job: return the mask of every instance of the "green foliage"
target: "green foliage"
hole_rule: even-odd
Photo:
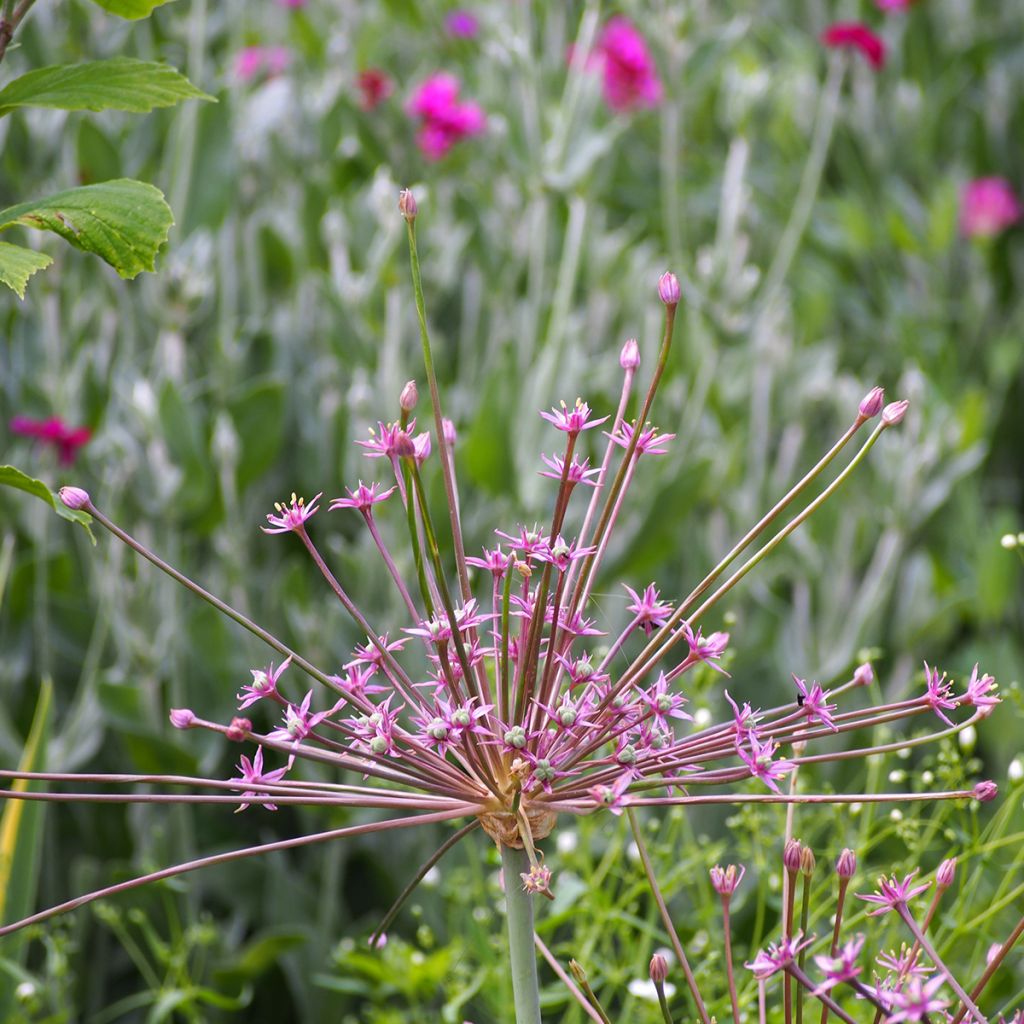
[[[29,278],[36,272],[49,266],[54,260],[46,254],[5,242],[0,242],[0,281],[16,292],[20,298],[24,298],[25,291]]]
[[[136,20],[147,17],[157,8],[170,1],[168,0],[93,0],[98,6],[110,13],[126,19]]]
[[[0,466],[0,485],[23,491],[39,498],[49,505],[61,518],[81,525],[86,531],[95,545],[95,539],[91,530],[92,517],[82,511],[67,508],[51,490],[42,481],[30,477],[13,466]]]

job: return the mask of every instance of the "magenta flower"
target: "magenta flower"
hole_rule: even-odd
[[[284,714],[284,725],[268,734],[268,739],[278,741],[299,743],[312,733],[315,728],[336,709],[334,708],[314,713],[309,712],[313,693],[310,689],[299,706],[289,702],[286,706]]]
[[[640,431],[635,450],[637,458],[640,454],[662,455],[667,453],[667,443],[675,438],[676,434],[660,434],[657,429],[648,427]],[[617,432],[613,434],[605,432],[606,436],[618,446],[627,448],[632,441],[635,430],[635,424],[623,422]]]
[[[631,601],[626,610],[635,616],[635,624],[641,627],[648,636],[658,627],[664,625],[673,610],[673,605],[660,599],[660,593],[653,582],[645,588],[642,595],[624,583],[624,588],[630,596]]]
[[[78,452],[90,439],[91,431],[85,427],[72,428],[55,416],[45,420],[36,420],[22,416],[17,416],[11,419],[9,426],[12,432],[18,435],[35,438],[45,444],[52,446],[57,452],[60,465],[69,467],[74,461]]]
[[[725,869],[717,865],[710,869],[710,876],[712,885],[716,892],[723,897],[732,897],[745,875],[745,866],[728,865]]]
[[[1001,702],[1000,698],[994,695],[997,685],[993,677],[987,674],[978,677],[978,666],[976,662],[965,692],[959,699],[959,704],[981,708],[990,708]]]
[[[759,951],[753,961],[745,964],[758,980],[767,979],[779,971],[784,969],[795,961],[800,951],[810,945],[812,939],[802,940],[802,933],[798,932],[793,936],[785,937],[777,944],[771,944],[764,950]]]
[[[391,96],[394,90],[394,84],[391,78],[381,68],[366,68],[357,75],[357,86],[360,96],[360,104],[361,109],[368,112],[373,110]]]
[[[952,683],[947,681],[945,672],[940,675],[938,670],[932,670],[925,661],[926,691],[925,700],[942,721],[952,727],[954,723],[944,714],[944,710],[955,709],[958,705],[958,701],[952,697]]]
[[[612,785],[598,785],[590,788],[589,793],[596,805],[609,809],[614,816],[619,816],[629,803],[627,792],[632,776],[623,773]]]
[[[664,729],[669,727],[668,718],[692,721],[692,716],[681,709],[688,702],[681,694],[670,691],[668,681],[664,673],[660,673],[657,682],[646,690],[638,688],[641,702],[649,708],[656,725]]]
[[[643,37],[625,17],[617,16],[610,19],[603,29],[595,45],[594,56],[600,63],[603,80],[603,95],[606,103],[613,111],[624,112],[657,106],[662,97],[662,88],[655,65]]]
[[[891,992],[892,1011],[887,1018],[889,1024],[896,1024],[901,1021],[918,1021],[927,1020],[931,1014],[940,1014],[949,1005],[948,1001],[935,998],[935,994],[945,983],[945,976],[939,975],[925,982],[916,977],[909,980],[904,989]]]
[[[446,30],[453,38],[468,39],[474,38],[479,32],[479,21],[471,11],[459,9],[449,12],[444,20]]]
[[[238,766],[241,776],[237,781],[253,785],[275,783],[280,781],[288,771],[288,766],[263,773],[263,747],[258,747],[252,761],[245,755],[241,755]],[[258,801],[264,794],[254,791],[246,791],[242,793],[243,802],[237,809],[236,813],[247,809],[250,805],[249,801]],[[261,802],[262,806],[271,811],[277,810],[276,804]]]
[[[299,532],[304,530],[305,522],[317,512],[317,503],[321,496],[322,492],[317,494],[308,505],[293,492],[289,503],[275,503],[275,508],[277,515],[267,514],[266,518],[271,527],[260,527],[264,532],[270,534],[277,534],[289,532]]]
[[[907,10],[911,7],[914,0],[875,0],[876,6],[881,10],[888,12],[902,12]]]
[[[839,950],[835,957],[827,955],[815,955],[815,962],[825,975],[824,981],[817,987],[816,992],[825,992],[839,984],[855,979],[862,971],[858,962],[865,942],[865,935],[859,935],[847,941]]]
[[[888,878],[881,876],[878,881],[879,891],[871,894],[857,894],[858,898],[878,905],[877,909],[868,911],[868,916],[879,916],[899,907],[904,906],[914,897],[925,891],[930,887],[931,883],[927,882],[911,887],[914,877],[919,871],[915,869],[900,882],[895,875]]]
[[[497,579],[503,578],[508,567],[509,556],[503,553],[499,544],[494,550],[483,548],[483,558],[473,556],[466,559],[467,564],[489,571]]]
[[[594,488],[597,484],[596,480],[589,478],[600,475],[600,468],[590,468],[589,458],[584,458],[582,462],[575,456],[571,460],[566,478],[568,484],[574,486],[580,483]],[[565,469],[565,463],[563,458],[557,454],[550,458],[542,453],[541,459],[549,467],[549,471],[541,471],[539,475],[550,478],[561,480]]]
[[[578,435],[581,431],[594,428],[607,420],[607,416],[596,419],[591,419],[591,410],[588,404],[577,397],[575,404],[571,408],[567,407],[564,401],[560,403],[560,408],[553,408],[550,413],[544,411],[540,412],[541,417],[551,423],[559,430],[571,435]]]
[[[793,675],[793,678],[798,690],[797,704],[810,721],[816,720],[833,731],[837,731],[838,727],[834,723],[831,712],[836,711],[837,705],[827,703],[828,695],[816,681],[809,688],[805,681]]]
[[[885,61],[885,45],[883,40],[864,24],[859,22],[837,22],[828,27],[822,34],[821,41],[828,48],[851,48],[860,52],[875,70],[881,69]]]
[[[365,514],[369,512],[373,505],[385,501],[397,489],[397,485],[391,487],[384,491],[378,492],[378,483],[373,483],[367,488],[360,479],[356,491],[344,488],[350,497],[334,499],[329,506],[329,510],[336,510],[350,508],[359,510]]]
[[[407,107],[408,114],[420,120],[417,142],[423,154],[430,160],[440,160],[459,141],[482,133],[486,126],[486,116],[480,106],[471,101],[459,102],[460,84],[454,76],[444,72],[439,72],[427,78],[414,93]]]
[[[242,49],[236,54],[234,70],[236,77],[243,82],[248,82],[264,72],[272,76],[283,73],[290,64],[291,54],[287,48],[280,46],[251,46]]]
[[[236,694],[236,699],[240,702],[238,710],[242,711],[265,697],[277,696],[277,685],[279,680],[292,661],[291,655],[275,670],[273,663],[265,670],[251,670],[252,683],[243,685],[242,692]]]
[[[742,746],[737,748],[737,754],[749,770],[751,777],[760,778],[773,792],[780,792],[776,780],[786,776],[796,767],[793,762],[786,760],[773,761],[772,757],[778,745],[770,739],[761,744],[755,736],[751,735],[748,738],[749,751]]]
[[[757,724],[761,716],[760,711],[754,711],[749,703],[744,702],[741,709],[726,690],[723,694],[733,710],[733,722],[731,727],[738,748],[757,736]]]
[[[925,978],[936,969],[932,966],[921,963],[922,950],[916,945],[909,947],[903,943],[898,954],[895,950],[880,954],[876,958],[876,963],[885,968],[892,976],[889,987],[894,988],[901,986],[908,978]]]
[[[966,185],[961,196],[960,231],[967,237],[993,237],[1019,221],[1024,211],[1011,185],[1005,178],[992,176],[976,179]]]

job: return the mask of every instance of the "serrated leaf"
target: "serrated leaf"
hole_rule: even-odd
[[[126,19],[136,20],[149,16],[156,7],[161,6],[169,0],[92,0],[101,8],[113,14]]]
[[[0,466],[0,485],[11,487],[36,496],[51,506],[62,518],[80,525],[85,528],[94,546],[96,542],[91,529],[92,517],[83,511],[68,509],[42,481],[30,477],[12,465]]]
[[[27,106],[74,110],[100,111],[109,109],[143,113],[159,107],[169,107],[184,99],[214,100],[172,67],[158,63],[120,57],[72,65],[51,66],[33,70],[12,81],[0,91],[0,117],[18,108]]]
[[[43,199],[31,201],[0,211],[0,232],[16,224],[54,232],[78,249],[98,255],[114,268],[123,278],[133,278],[143,270],[154,270],[157,251],[166,239],[174,218],[160,190],[151,185],[131,179],[115,180],[68,190]]]
[[[28,280],[37,271],[45,268],[52,262],[52,258],[45,254],[23,247],[0,241],[0,282],[12,289],[23,299]]]

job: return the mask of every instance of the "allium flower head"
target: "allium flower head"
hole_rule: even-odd
[[[940,719],[948,725],[952,726],[953,722],[944,714],[944,710],[955,709],[958,705],[958,701],[952,697],[952,683],[946,679],[946,673],[939,674],[938,670],[931,668],[925,661],[926,694],[925,700]]]
[[[672,434],[659,433],[657,429],[652,427],[645,427],[639,434],[636,444],[636,458],[643,454],[658,455],[667,454],[667,443],[674,439],[676,435]],[[605,433],[615,444],[623,448],[628,448],[632,441],[636,429],[635,424],[623,421],[620,426],[619,430],[613,433]]]
[[[317,512],[317,503],[321,496],[320,492],[307,505],[302,497],[297,497],[294,492],[289,503],[275,503],[276,515],[268,513],[266,517],[270,527],[260,527],[267,534],[277,534],[303,530],[307,520]]]
[[[793,677],[798,693],[797,703],[809,721],[817,721],[833,731],[838,731],[831,714],[838,706],[827,702],[829,694],[816,682],[809,686],[805,681],[794,675]]]
[[[964,188],[961,199],[960,220],[960,230],[967,237],[993,237],[1015,224],[1021,219],[1024,210],[1011,185],[1006,179],[999,177],[985,177],[969,182]]]
[[[930,886],[931,882],[925,882],[915,886],[912,885],[913,879],[918,872],[916,868],[901,881],[894,875],[888,878],[882,876],[878,879],[879,891],[871,894],[857,894],[858,898],[870,903],[876,904],[877,908],[868,912],[868,916],[878,916],[905,905],[916,896],[926,891]]]
[[[828,27],[822,34],[821,41],[828,48],[851,48],[860,52],[875,70],[881,69],[885,62],[886,51],[884,41],[862,22],[837,22]]]
[[[348,498],[340,498],[332,500],[329,506],[329,510],[349,509],[356,509],[364,513],[369,512],[373,505],[384,501],[397,490],[397,484],[385,490],[378,491],[379,484],[373,483],[367,488],[360,479],[355,491],[345,487]]]
[[[266,669],[251,670],[252,682],[244,685],[241,692],[237,694],[236,698],[239,702],[239,710],[244,710],[261,699],[268,697],[277,697],[277,684],[281,677],[292,661],[292,657],[288,656],[276,670],[272,664]]]
[[[560,408],[553,408],[550,413],[541,410],[540,415],[559,430],[571,435],[578,435],[581,431],[594,428],[607,420],[607,416],[596,419],[591,418],[592,413],[588,404],[577,397],[575,404],[571,407],[567,407],[564,401],[560,403]]]
[[[282,779],[288,771],[287,766],[264,773],[263,768],[263,747],[258,747],[253,758],[242,755],[238,766],[240,774],[239,781],[252,785],[276,783]],[[244,791],[242,795],[243,801],[237,810],[241,812],[250,806],[249,801],[256,801],[262,794],[255,791]],[[261,801],[263,807],[272,811],[278,809],[275,804]]]
[[[978,677],[978,664],[975,664],[965,692],[958,700],[957,704],[982,708],[990,708],[1000,703],[1000,698],[995,693],[997,686],[993,677],[987,674]]]
[[[802,933],[798,932],[792,936],[784,938],[777,944],[771,944],[764,950],[759,951],[753,961],[745,964],[758,980],[763,980],[786,968],[795,961],[800,951],[812,943],[812,938],[803,940]]]
[[[717,865],[710,869],[710,876],[713,888],[723,897],[728,897],[735,893],[745,874],[745,866],[728,865],[725,869]]]

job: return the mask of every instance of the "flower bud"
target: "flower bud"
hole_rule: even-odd
[[[640,354],[637,339],[631,338],[625,342],[621,351],[619,360],[621,368],[625,370],[634,370],[640,366]]]
[[[800,841],[792,838],[786,841],[783,857],[783,864],[789,874],[794,874],[800,869],[801,857],[801,846]]]
[[[649,974],[651,981],[658,985],[663,984],[667,978],[668,968],[668,962],[664,956],[656,953],[652,956],[649,967]]]
[[[457,437],[457,432],[454,424],[452,420],[447,418],[442,418],[442,431],[444,439],[447,446],[452,447],[456,443]]]
[[[882,421],[885,426],[891,426],[899,424],[903,419],[909,406],[909,400],[902,400],[886,405],[882,412]]]
[[[409,380],[401,390],[399,398],[399,403],[401,410],[408,413],[414,410],[418,401],[418,390],[415,380]]]
[[[399,431],[395,437],[393,445],[393,450],[396,456],[400,458],[412,458],[417,454],[415,445],[412,439],[406,431]]]
[[[998,794],[998,787],[996,783],[990,780],[980,781],[974,788],[973,793],[974,798],[982,802],[989,802],[995,799]]]
[[[521,874],[524,889],[527,893],[536,894],[549,892],[552,873],[550,869],[543,865],[538,864],[531,867],[529,871]]]
[[[576,981],[581,985],[586,984],[587,980],[586,973],[580,964],[574,959],[570,959],[569,964],[570,971]]]
[[[869,662],[865,662],[858,666],[854,673],[853,680],[854,684],[858,686],[863,686],[870,685],[874,680],[874,674],[872,666]]]
[[[710,869],[710,877],[714,889],[722,896],[731,896],[737,889],[745,874],[745,866],[728,865],[725,869],[717,865]]]
[[[658,285],[658,293],[662,302],[669,306],[676,306],[680,300],[680,286],[677,278],[672,272],[666,272],[659,278]]]
[[[801,849],[800,860],[800,871],[805,877],[810,878],[814,873],[816,866],[816,860],[811,847],[805,846]]]
[[[953,883],[957,861],[955,857],[944,860],[939,866],[936,873],[936,889],[940,891],[948,889]]]
[[[74,510],[80,510],[86,505],[90,503],[90,496],[84,489],[73,486],[62,486],[58,492],[61,502],[68,508]]]
[[[196,717],[191,709],[171,709],[169,716],[172,726],[178,729],[187,729],[193,727]]]
[[[407,189],[403,189],[400,193],[399,202],[399,210],[403,217],[410,223],[414,221],[418,212],[418,208],[416,200],[411,190]]]
[[[869,391],[862,400],[859,405],[859,414],[862,419],[866,420],[875,417],[882,410],[884,401],[884,390],[880,387],[876,386]]]
[[[374,949],[382,949],[387,945],[388,941],[387,933],[381,932],[375,936],[371,935],[367,942],[369,946]]]
[[[226,738],[237,743],[243,741],[252,730],[252,723],[250,719],[239,717],[233,717],[231,722],[225,733]]]
[[[848,848],[844,848],[839,857],[836,864],[836,871],[840,878],[848,880],[853,877],[856,871],[857,863],[856,855],[854,851]]]

